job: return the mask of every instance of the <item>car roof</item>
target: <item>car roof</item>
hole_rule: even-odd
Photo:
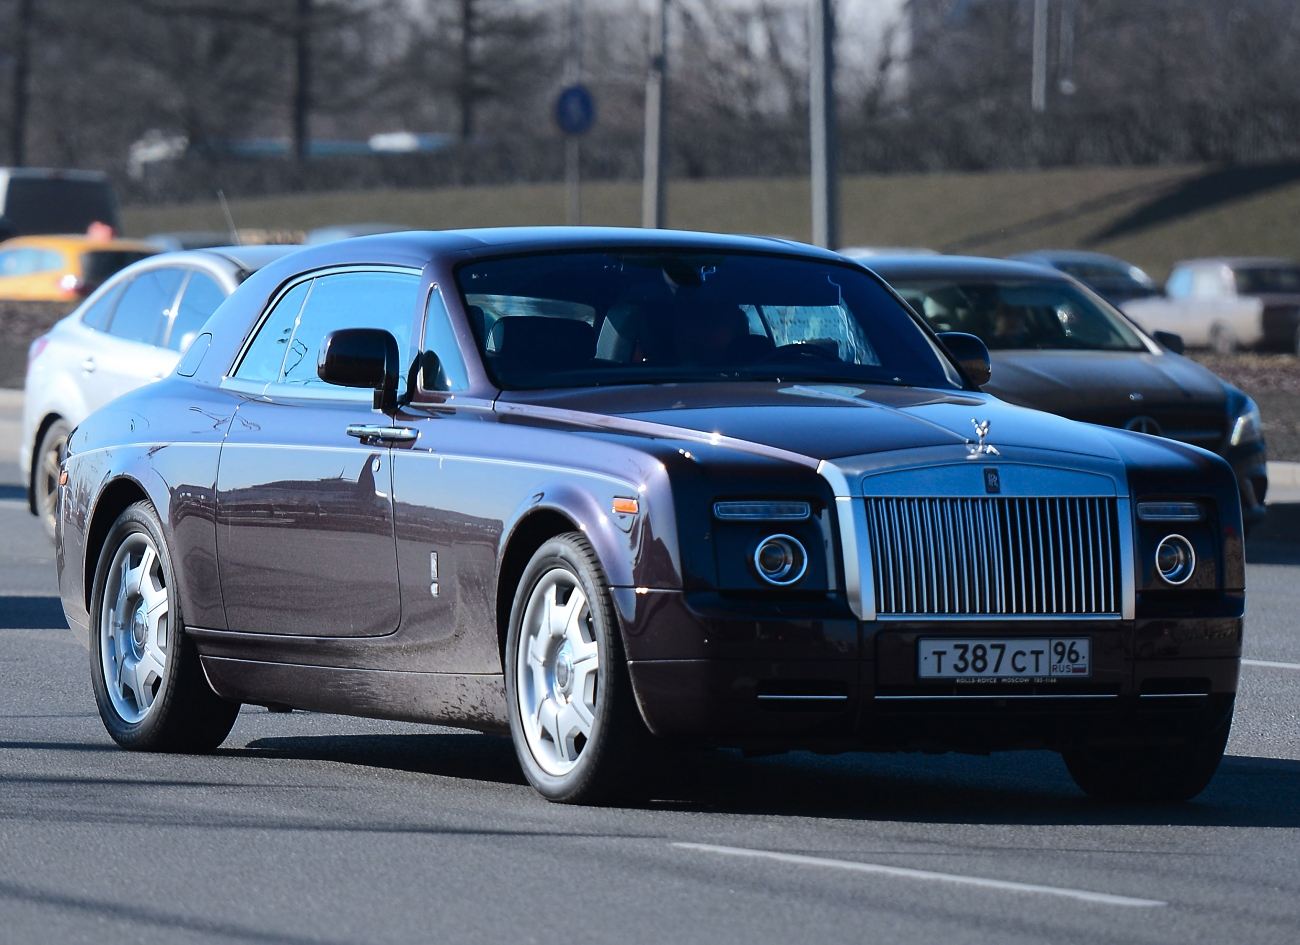
[[[1054,281],[1068,281],[1068,277],[1057,270],[1028,262],[981,257],[945,256],[881,256],[862,262],[887,281],[906,278],[983,278],[1022,279],[1029,278]]]
[[[50,248],[73,252],[96,251],[117,251],[121,250],[157,253],[157,248],[141,241],[126,239],[113,239],[109,240],[91,239],[82,235],[68,234],[70,235],[32,235],[15,237],[0,244],[0,249],[20,248],[24,246]]]
[[[1050,264],[1059,263],[1089,263],[1112,264],[1126,269],[1133,268],[1132,264],[1120,258],[1107,254],[1096,252],[1080,250],[1039,250],[1009,255],[1007,259],[1023,261],[1044,261]]]
[[[276,244],[272,245],[208,247],[185,251],[185,255],[213,256],[227,260],[243,270],[250,272],[255,271],[270,263],[301,250],[303,246],[296,244]]]
[[[454,257],[453,261],[502,255],[574,251],[678,249],[699,252],[758,252],[815,258],[844,265],[854,264],[831,251],[781,238],[636,228],[534,226],[432,231],[411,231],[362,237],[299,248],[292,262],[281,262],[267,267],[269,275],[285,279],[300,271],[336,265],[377,264],[401,265],[422,268],[436,258]]]
[[[1175,263],[1175,267],[1216,265],[1227,266],[1232,269],[1243,269],[1265,267],[1299,267],[1300,263],[1293,259],[1277,257],[1206,257],[1181,260]]]

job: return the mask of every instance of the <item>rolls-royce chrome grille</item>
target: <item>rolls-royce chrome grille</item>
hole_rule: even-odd
[[[1121,608],[1121,561],[1116,500],[1112,498],[1047,498],[979,497],[975,498],[869,498],[865,500],[873,566],[877,612],[881,616],[1017,616],[1119,615]]]

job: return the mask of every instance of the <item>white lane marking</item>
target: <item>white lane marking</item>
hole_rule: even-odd
[[[857,872],[886,875],[922,881],[958,884],[1015,892],[1051,895],[1093,903],[1132,907],[1146,907],[1165,906],[1167,902],[1059,887],[1054,887],[892,866],[751,849],[682,842],[672,843],[675,848],[729,856],[766,859],[798,865],[840,869]]]
[[[1273,668],[1293,670],[1300,670],[1300,663],[1283,662],[1246,659],[1241,660],[1242,665],[1269,668]]]

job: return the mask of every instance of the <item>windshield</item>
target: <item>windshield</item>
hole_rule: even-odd
[[[1238,295],[1250,295],[1274,293],[1300,293],[1300,268],[1290,267],[1275,267],[1273,268],[1253,268],[1236,270],[1235,276]]]
[[[869,274],[841,264],[758,255],[640,251],[541,255],[474,262],[458,268],[457,279],[485,362],[498,383],[507,388],[589,387],[609,384],[741,380],[827,380],[887,383],[944,388],[961,387],[956,373],[903,307]]]
[[[893,281],[894,287],[936,331],[960,331],[979,336],[990,350],[1041,349],[1148,351],[1146,345],[1124,319],[1099,300],[1064,282],[1020,280],[989,282],[926,279],[922,281]]]

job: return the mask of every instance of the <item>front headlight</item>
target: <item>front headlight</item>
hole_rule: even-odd
[[[1262,429],[1259,409],[1252,399],[1247,398],[1245,408],[1236,419],[1233,428],[1230,439],[1230,445],[1237,446],[1248,443],[1257,442],[1262,439]]]

